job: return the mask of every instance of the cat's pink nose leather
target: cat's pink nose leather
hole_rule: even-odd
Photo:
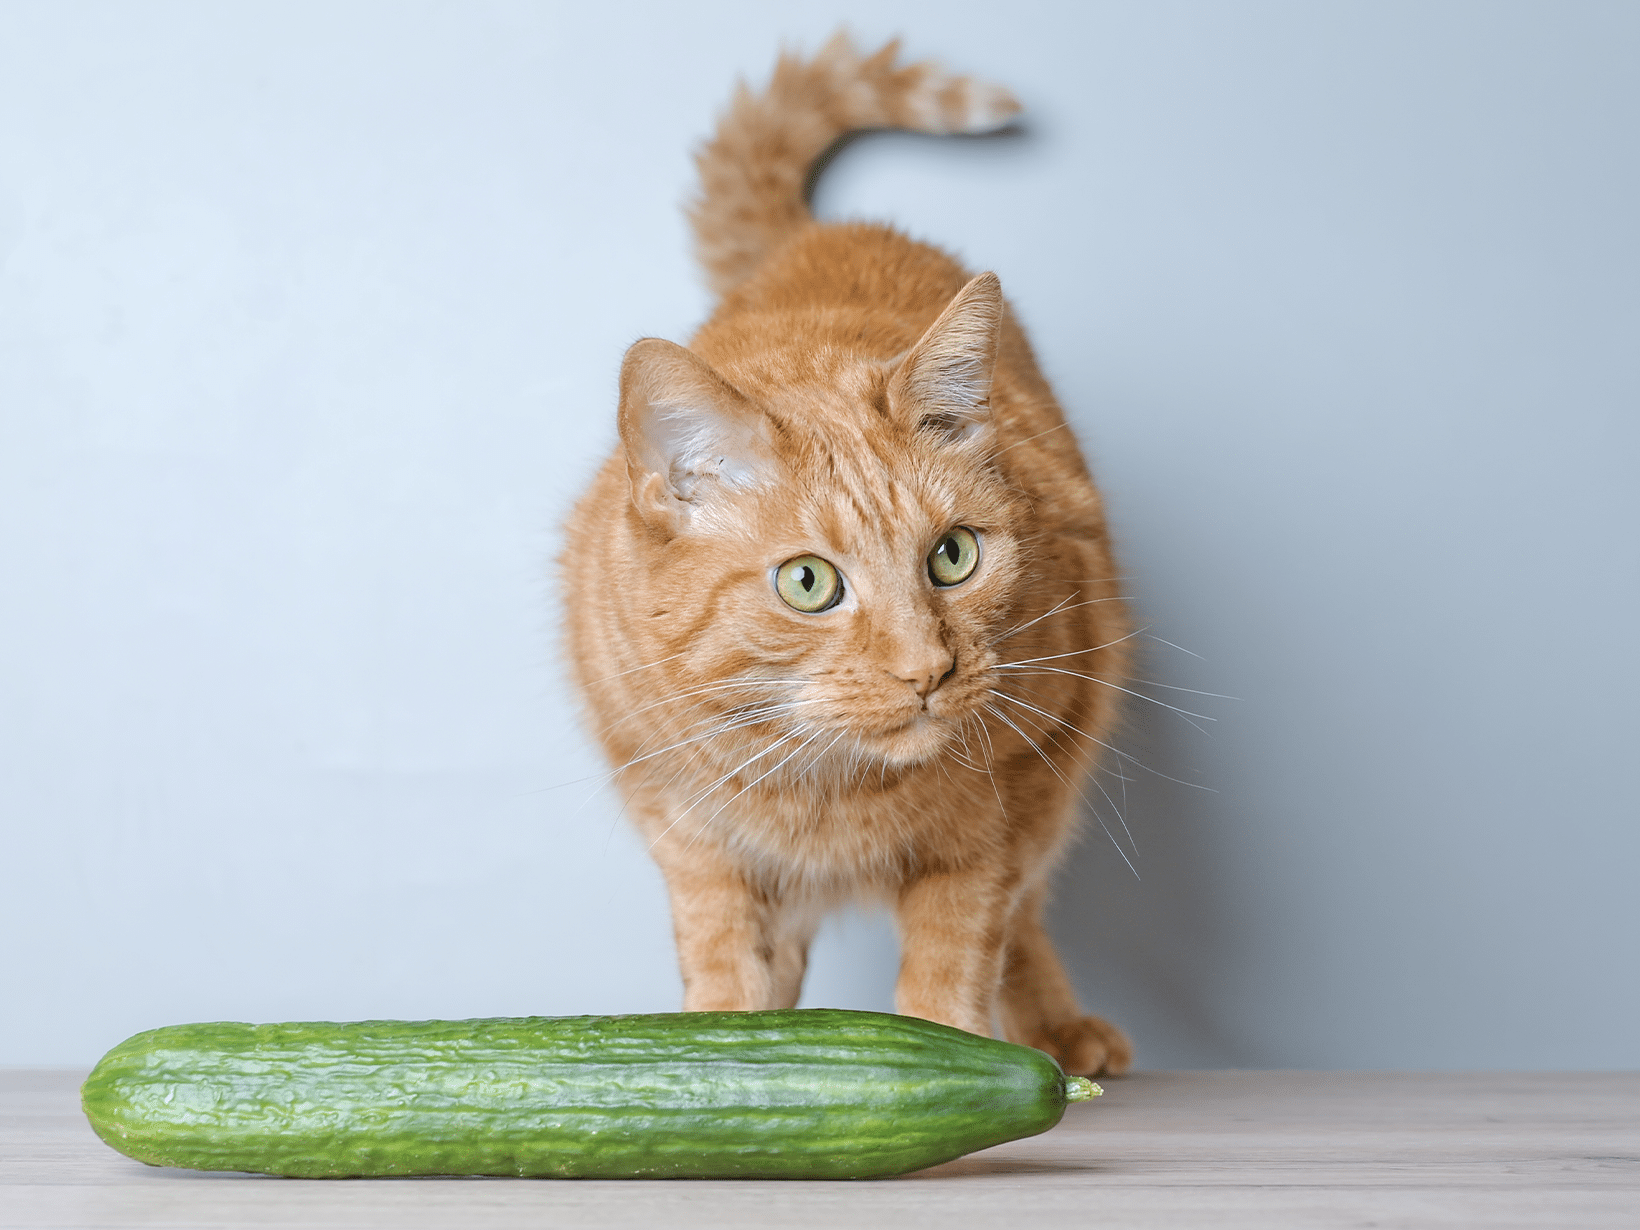
[[[927,651],[892,669],[895,676],[912,685],[920,697],[926,699],[951,673],[954,668],[954,657],[947,648],[930,646]]]

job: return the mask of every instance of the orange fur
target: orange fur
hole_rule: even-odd
[[[747,1010],[795,1004],[814,927],[827,908],[857,897],[889,903],[902,933],[897,1009],[985,1034],[998,1016],[1008,1037],[1048,1050],[1072,1073],[1121,1072],[1131,1057],[1122,1033],[1080,1009],[1040,920],[1049,875],[1074,831],[1080,793],[1114,725],[1130,630],[1117,588],[1100,498],[993,274],[971,277],[946,255],[883,226],[815,224],[801,196],[810,162],[849,128],[893,124],[946,132],[995,126],[1018,110],[1008,94],[922,65],[896,68],[893,45],[864,60],[839,36],[812,62],[782,58],[766,95],[740,93],[699,161],[705,194],[693,214],[703,260],[723,300],[687,349],[653,338],[634,344],[622,367],[619,447],[575,509],[564,556],[572,661],[591,719],[670,891],[686,1008]],[[838,604],[808,615],[781,600],[772,579],[782,563],[810,555],[831,563],[842,580]],[[935,585],[929,553],[959,526],[977,534],[980,564],[960,585]]]

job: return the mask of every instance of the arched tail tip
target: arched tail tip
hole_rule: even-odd
[[[1102,1095],[1103,1091],[1101,1087],[1086,1077],[1066,1077],[1066,1091],[1065,1096],[1067,1102],[1080,1102]]]
[[[974,135],[998,131],[1011,125],[1023,111],[1022,105],[1011,91],[1002,86],[964,77],[947,78],[931,81],[924,97],[933,104],[935,114],[926,118],[925,125],[928,131]]]

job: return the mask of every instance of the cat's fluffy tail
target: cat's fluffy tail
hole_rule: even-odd
[[[897,39],[869,57],[861,57],[845,32],[839,31],[811,61],[782,54],[766,92],[755,96],[741,83],[713,138],[696,155],[703,191],[690,212],[700,258],[713,289],[721,295],[749,276],[766,255],[812,220],[804,195],[811,165],[838,139],[853,130],[892,127],[938,134],[987,132],[1006,125],[1022,108],[1007,89],[946,73],[930,61],[896,67]]]

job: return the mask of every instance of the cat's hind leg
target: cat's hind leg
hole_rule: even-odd
[[[1040,921],[1044,894],[1039,890],[1024,899],[1010,921],[1000,988],[1000,1008],[1004,1032],[1009,1039],[1044,1051],[1058,1060],[1067,1073],[1086,1076],[1123,1074],[1131,1064],[1133,1048],[1121,1030],[1102,1018],[1083,1013],[1056,952]]]

